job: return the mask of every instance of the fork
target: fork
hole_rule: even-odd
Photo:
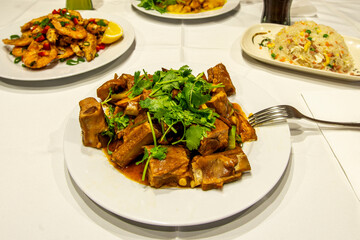
[[[305,119],[325,124],[329,124],[345,126],[354,127],[360,127],[360,123],[348,122],[337,122],[321,120],[309,117],[303,114],[293,107],[288,105],[279,105],[270,107],[260,111],[252,115],[248,118],[250,125],[254,127],[259,125],[266,124],[270,124],[279,122],[283,122],[287,119],[291,118],[300,119],[304,118]]]

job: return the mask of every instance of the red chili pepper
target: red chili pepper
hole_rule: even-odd
[[[61,10],[62,14],[64,14],[68,11],[66,10],[68,9],[64,8]]]
[[[73,21],[75,25],[79,24],[79,22],[77,18],[73,18]]]
[[[48,24],[46,27],[45,25],[45,27],[42,31],[43,34],[46,34],[50,27]]]
[[[54,9],[52,12],[52,14],[59,14],[60,12],[58,10]]]
[[[46,39],[45,38],[42,34],[40,37],[39,35],[39,37],[35,39],[35,41],[40,42]]]
[[[94,18],[90,18],[92,19],[89,19],[89,23],[96,23],[96,22]]]
[[[50,46],[49,42],[45,42],[43,45],[43,49],[46,50],[50,50]]]
[[[103,49],[105,49],[106,45],[102,43],[96,46],[96,50],[99,51]]]
[[[46,52],[44,51],[42,51],[38,53],[38,56],[42,57],[50,55]]]

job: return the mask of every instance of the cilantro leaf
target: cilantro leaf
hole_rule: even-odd
[[[199,126],[200,125],[194,125],[192,126],[191,126],[187,129],[185,134],[186,138],[186,145],[189,150],[194,150],[198,149],[199,146],[201,141],[206,135],[207,128]]]
[[[129,90],[131,93],[129,96],[129,98],[133,98],[139,95],[143,92],[144,89],[149,89],[151,88],[153,83],[152,82],[151,80],[146,78],[144,80],[144,76],[140,76],[140,72],[138,70],[134,75],[134,86]],[[146,72],[145,73],[147,76]]]
[[[162,146],[155,146],[157,147],[153,147],[150,151],[150,154],[152,158],[156,158],[157,159],[162,160],[166,158],[167,148]]]
[[[119,113],[116,115],[111,119],[114,123],[114,125],[116,125],[117,130],[121,130],[125,128],[129,125],[129,117],[126,115],[122,115],[122,113]]]
[[[138,6],[143,7],[147,10],[151,10],[152,9],[157,11],[161,13],[163,13],[167,12],[167,6],[176,4],[176,0],[141,0],[140,4],[138,4]]]
[[[202,109],[199,107],[211,99],[210,93],[213,88],[222,87],[222,84],[214,85],[205,81],[202,77],[203,72],[196,77],[191,74],[191,70],[186,64],[177,70],[172,69],[164,71],[158,71],[153,74],[153,85],[151,89],[150,97],[140,101],[140,105],[143,109],[147,109],[159,123],[165,123],[169,128],[163,132],[162,140],[170,130],[177,134],[177,130],[172,127],[180,122],[183,126],[183,137],[173,144],[180,142],[186,142],[187,147],[191,150],[197,149],[201,140],[211,128],[215,128],[215,121],[218,116],[213,109],[208,108]],[[175,96],[171,95],[174,89],[180,90]]]

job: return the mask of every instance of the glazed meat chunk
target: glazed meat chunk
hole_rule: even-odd
[[[153,138],[151,128],[149,122],[145,122],[135,127],[129,125],[125,131],[127,133],[124,139],[124,143],[115,150],[112,155],[111,160],[121,167],[125,167],[127,165],[132,161],[143,153],[143,147],[153,143]],[[162,134],[155,127],[155,133],[158,138]],[[127,130],[131,128],[131,132]]]
[[[208,76],[208,81],[214,83],[214,84],[218,84],[222,83],[225,87],[225,91],[228,97],[229,96],[235,94],[236,92],[235,88],[232,82],[229,74],[225,66],[221,63],[207,70]]]
[[[207,132],[207,136],[202,139],[200,143],[200,146],[198,150],[201,155],[207,155],[211,154],[216,151],[225,149],[228,145],[228,137],[229,127],[222,121],[216,118],[215,123],[215,128],[213,129],[209,132]]]
[[[167,147],[167,151],[166,158],[162,160],[152,158],[149,163],[148,172],[147,174],[150,186],[158,188],[164,185],[169,186],[177,186],[177,184],[181,186],[186,186],[190,184],[190,180],[189,163],[190,159],[189,159],[187,150],[182,146],[163,146]],[[155,146],[146,146],[145,148],[149,151]]]
[[[219,90],[219,91],[212,95],[211,99],[207,102],[206,101],[206,106],[215,110],[215,112],[224,117],[227,118],[230,116],[233,111],[231,103],[230,103],[224,90]]]
[[[100,134],[107,129],[107,124],[105,119],[105,115],[101,105],[94,97],[90,97],[85,99],[84,99],[79,102],[80,110],[79,120],[82,131],[82,139],[84,145],[96,148],[101,148],[107,145],[104,137]]]
[[[115,75],[114,79],[108,81],[101,85],[97,90],[97,96],[103,101],[106,99],[109,94],[111,88],[113,92],[116,92],[124,90],[126,87],[126,83],[124,79],[124,78],[121,77],[119,78]]]
[[[243,111],[241,107],[237,103],[233,103],[233,106],[235,110],[235,114],[230,119],[233,124],[236,125],[236,133],[240,135],[242,142],[255,141],[257,140],[257,136],[255,130],[250,124],[247,119],[246,115]]]
[[[201,185],[202,190],[207,190],[219,188],[222,188],[223,184],[237,180],[242,176],[242,172],[250,170],[251,168],[247,158],[245,154],[239,146],[237,148],[220,153],[216,153],[211,155],[203,156],[194,156],[192,163],[192,170],[194,178],[194,186]]]

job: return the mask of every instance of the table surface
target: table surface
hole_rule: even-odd
[[[242,0],[239,7],[224,15],[207,19],[189,21],[161,19],[141,13],[132,8],[128,0],[92,0],[97,11],[119,15],[131,22],[135,30],[136,40],[128,52],[108,65],[81,75],[50,81],[17,81],[0,78],[0,100],[2,104],[0,151],[0,215],[0,239],[231,239],[360,239],[360,204],[333,152],[317,125],[306,121],[293,122],[289,124],[291,135],[291,152],[288,166],[282,178],[273,190],[257,203],[244,211],[228,219],[200,226],[184,227],[159,227],[133,222],[111,214],[90,200],[76,185],[69,174],[65,164],[63,150],[63,135],[67,116],[88,93],[99,85],[99,81],[106,76],[112,77],[115,72],[154,62],[165,63],[178,62],[205,63],[211,66],[221,62],[229,67],[243,72],[244,76],[263,88],[280,103],[292,105],[310,115],[301,94],[305,91],[360,90],[360,82],[348,82],[286,70],[260,63],[241,52],[240,39],[246,29],[260,22],[262,0]],[[292,21],[307,19],[331,26],[344,35],[360,38],[360,5],[358,0],[338,0],[315,0],[311,3],[318,9],[315,15],[293,17]],[[65,1],[53,0],[46,1],[24,0],[3,1],[0,11],[0,29],[26,16],[38,16],[53,9],[65,6]]]

